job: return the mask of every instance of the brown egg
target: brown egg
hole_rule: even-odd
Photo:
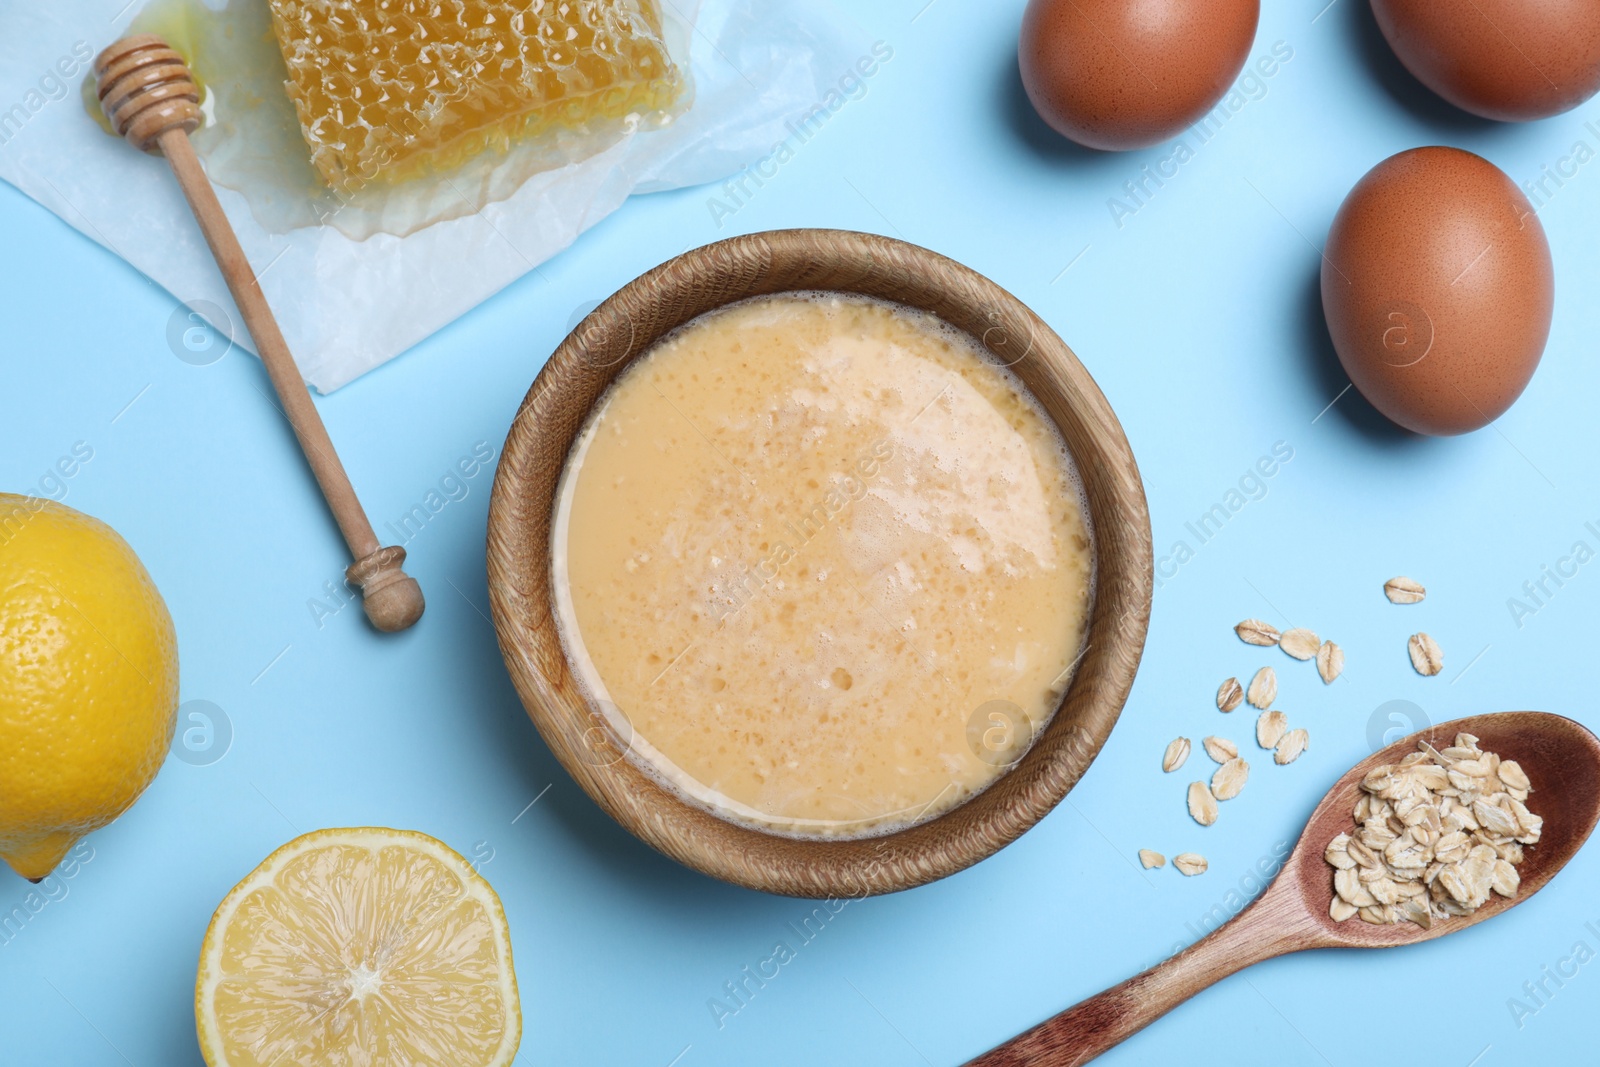
[[[1170,139],[1214,107],[1241,70],[1256,31],[1260,0],[1030,0],[1024,14],[1018,53],[1022,80],[1032,104],[1049,126],[1078,143],[1097,149],[1124,150],[1146,147]]]
[[[1593,0],[1472,0],[1464,4],[1447,0],[1370,0],[1376,19],[1392,49],[1409,71],[1432,90],[1455,105],[1480,116],[1503,121],[1528,121],[1570,110],[1600,90],[1600,4]]]
[[[1449,147],[1425,147],[1402,152],[1378,164],[1355,185],[1334,218],[1321,265],[1321,290],[1325,317],[1340,360],[1358,390],[1391,420],[1415,432],[1433,435],[1459,434],[1485,426],[1505,411],[1523,391],[1540,360],[1551,324],[1554,286],[1551,256],[1544,232],[1527,199],[1506,174],[1477,155]]]

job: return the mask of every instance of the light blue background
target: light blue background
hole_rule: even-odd
[[[928,246],[982,271],[1032,305],[1076,349],[1119,413],[1145,476],[1159,556],[1278,441],[1294,458],[1157,592],[1144,667],[1111,741],[1066,803],[998,857],[927,888],[846,906],[809,945],[789,931],[813,906],[717,884],[656,855],[606,818],[552,760],[510,689],[488,620],[483,545],[491,473],[481,473],[408,544],[430,610],[413,632],[379,637],[351,606],[318,625],[308,604],[348,561],[254,359],[236,352],[205,368],[180,362],[165,340],[176,300],[9,187],[0,187],[0,489],[27,491],[80,440],[95,454],[67,484],[66,502],[112,523],[139,551],[170,604],[181,640],[184,700],[212,700],[232,721],[232,749],[209,767],[170,760],[142,801],[90,841],[94,857],[0,949],[0,1059],[7,1063],[198,1065],[191,1010],[196,951],[215,903],[270,850],[310,828],[373,823],[421,829],[478,858],[510,914],[526,1023],[519,1064],[956,1064],[1165,955],[1299,827],[1325,786],[1368,751],[1368,718],[1388,699],[1412,700],[1434,720],[1515,707],[1558,711],[1596,725],[1593,640],[1600,563],[1590,563],[1518,627],[1506,602],[1600,523],[1595,401],[1600,163],[1586,165],[1541,208],[1557,268],[1556,316],[1545,360],[1521,401],[1491,428],[1454,440],[1396,434],[1353,391],[1324,411],[1345,386],[1320,318],[1317,250],[1343,194],[1366,169],[1396,150],[1436,142],[1472,148],[1526,182],[1583,142],[1600,149],[1600,100],[1539,124],[1497,127],[1454,112],[1413,83],[1388,53],[1362,0],[1268,2],[1252,57],[1286,41],[1293,58],[1135,214],[1115,225],[1106,201],[1171,149],[1102,156],[1063,144],[1028,112],[1014,73],[1019,0],[881,0],[855,12],[869,37],[892,45],[894,58],[719,229],[702,188],[635,199],[564,253],[406,355],[318,404],[378,525],[410,510],[477,441],[498,449],[520,397],[577,312],[684,247],[766,227],[827,226],[879,231]],[[1519,1027],[1506,1003],[1583,941],[1600,950],[1597,850],[1590,846],[1540,897],[1483,927],[1411,950],[1313,953],[1260,965],[1203,994],[1105,1058],[1105,1063],[1366,1064],[1375,1049],[1458,1067],[1592,1060],[1600,964],[1585,967]],[[1185,774],[1161,775],[1157,761],[1172,736],[1228,735],[1253,752],[1249,711],[1222,717],[1211,703],[1218,681],[1267,663],[1280,669],[1282,707],[1311,733],[1311,752],[1287,769],[1255,756],[1251,786],[1206,830],[1184,813]],[[1312,627],[1348,649],[1346,676],[1325,689],[1308,666],[1237,642],[1229,627],[1246,616]],[[706,1003],[782,939],[798,948],[795,959],[719,1030]],[[1136,867],[1137,848],[1205,853],[1211,872],[1195,879]],[[1445,673],[1425,680],[1408,667],[1404,637],[1425,627],[1445,648]],[[1379,585],[1400,572],[1427,583],[1425,605],[1390,607]],[[0,873],[0,914],[26,899],[29,885]],[[27,73],[2,71],[9,101]]]

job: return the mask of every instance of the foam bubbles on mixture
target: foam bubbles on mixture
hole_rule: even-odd
[[[630,759],[684,796],[726,818],[782,833],[833,837],[880,833],[945,812],[994,781],[1052,717],[1082,648],[1093,588],[1091,538],[1079,480],[1061,436],[1031,396],[969,336],[920,311],[865,298],[824,293],[790,293],[744,301],[702,316],[664,338],[621,376],[597,406],[568,461],[556,512],[553,571],[562,639],[581,682],[632,738]]]

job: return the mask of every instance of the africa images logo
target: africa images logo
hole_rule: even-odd
[[[1367,740],[1371,751],[1376,752],[1397,742],[1406,736],[1429,728],[1433,724],[1425,711],[1418,705],[1408,700],[1394,699],[1379,705],[1369,717],[1367,725]]]

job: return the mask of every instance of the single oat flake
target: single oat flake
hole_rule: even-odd
[[[1254,619],[1248,619],[1236,625],[1235,632],[1245,643],[1258,646],[1269,647],[1278,643],[1281,635],[1275,628],[1264,622]]]
[[[1204,857],[1195,853],[1187,852],[1176,855],[1173,859],[1173,866],[1186,876],[1196,876],[1204,873],[1208,868],[1208,862]]]
[[[1163,757],[1162,764],[1164,772],[1170,773],[1181,767],[1186,761],[1190,753],[1191,747],[1190,741],[1184,737],[1178,737],[1168,744]]]
[[[1208,756],[1218,763],[1224,763],[1238,756],[1237,745],[1226,739],[1213,736],[1209,736],[1203,739],[1202,745]]]
[[[1260,668],[1252,679],[1245,697],[1251,705],[1262,710],[1268,709],[1276,698],[1278,689],[1275,671],[1269,666]]]
[[[1283,711],[1265,711],[1258,719],[1256,729],[1258,744],[1263,749],[1273,749],[1287,730],[1287,718]]]
[[[1244,693],[1237,679],[1230,676],[1219,687],[1216,698],[1218,709],[1225,713],[1232,712],[1240,705],[1244,698]]]
[[[1499,778],[1509,791],[1515,794],[1520,791],[1522,795],[1517,799],[1526,800],[1526,794],[1532,791],[1532,787],[1525,773],[1516,761],[1508,760],[1501,760],[1498,770]]]
[[[1408,653],[1413,666],[1417,673],[1426,676],[1436,676],[1442,669],[1442,651],[1436,641],[1425,632],[1419,632],[1408,638]]]
[[[1296,659],[1304,661],[1315,657],[1321,644],[1320,640],[1314,632],[1305,628],[1295,628],[1282,633],[1278,646],[1286,653]]]
[[[1215,773],[1211,781],[1210,790],[1217,800],[1226,801],[1238,796],[1246,784],[1249,774],[1249,764],[1242,759],[1235,757],[1224,763]]]
[[[1145,869],[1159,868],[1165,865],[1166,859],[1163,854],[1147,849],[1139,849],[1138,854],[1139,860]]]
[[[1419,604],[1425,597],[1425,589],[1421,584],[1408,577],[1398,576],[1387,581],[1384,586],[1384,593],[1390,602],[1399,605]]]
[[[1308,747],[1309,739],[1307,730],[1303,728],[1296,728],[1283,734],[1275,746],[1274,760],[1277,765],[1287,765],[1295,761]]]
[[[1331,641],[1324,641],[1317,652],[1316,661],[1318,672],[1325,684],[1330,684],[1342,673],[1344,666],[1344,653],[1341,647]]]
[[[1202,826],[1212,826],[1216,821],[1218,813],[1217,801],[1204,782],[1196,781],[1188,786],[1188,808],[1192,817]]]

